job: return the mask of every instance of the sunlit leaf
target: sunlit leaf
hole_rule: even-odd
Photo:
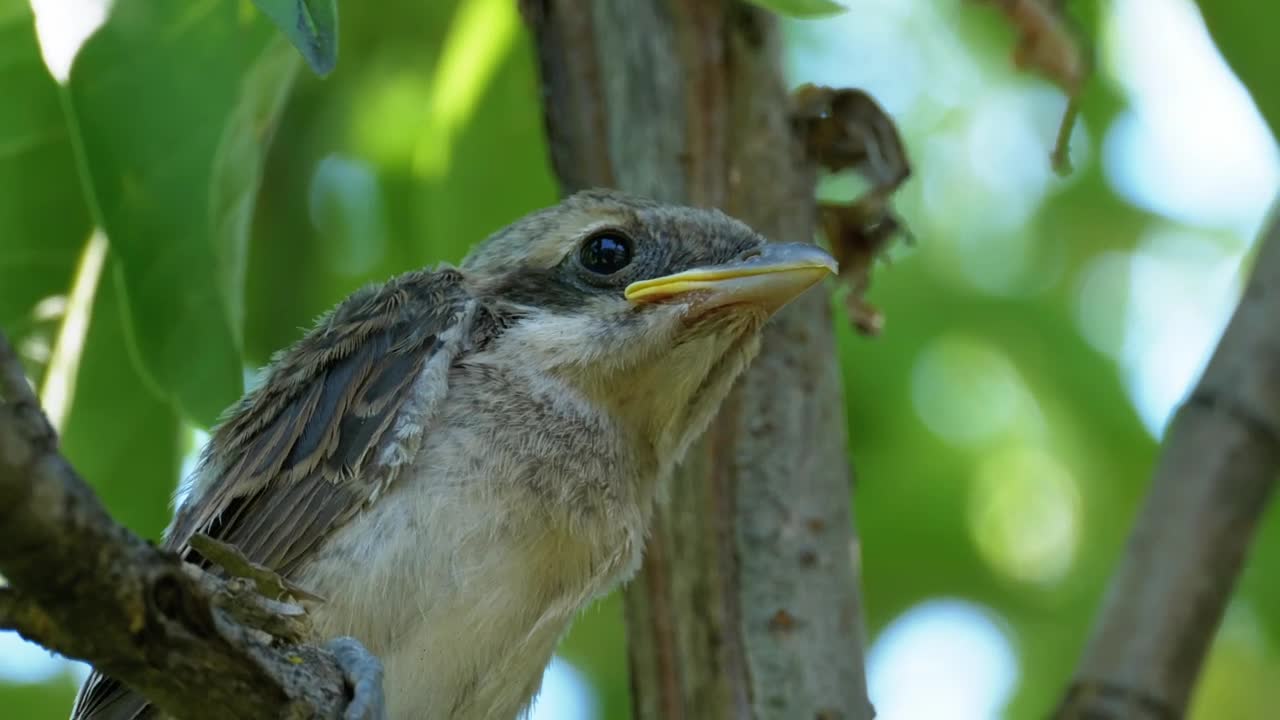
[[[518,12],[514,4],[501,0],[469,0],[461,5],[451,22],[437,62],[431,84],[430,109],[414,155],[414,171],[428,177],[438,177],[449,167],[454,135],[472,118],[479,96],[488,86],[501,60],[510,54],[519,24]]]
[[[92,235],[81,252],[69,291],[62,297],[60,321],[43,377],[39,384],[39,397],[47,417],[56,430],[61,430],[64,426],[69,406],[72,402],[98,287],[106,274],[105,269],[108,246],[105,235],[98,229]]]
[[[842,14],[848,10],[842,3],[832,0],[747,0],[751,3],[785,16],[799,18],[814,18],[827,17]]]
[[[266,143],[297,63],[262,15],[241,13],[236,3],[208,0],[192,3],[149,3],[142,0],[120,0],[106,25],[82,49],[70,78],[69,106],[83,146],[84,173],[122,275],[127,324],[143,367],[157,393],[170,399],[197,423],[207,425],[242,392],[240,317],[245,229],[256,188],[262,144]]]
[[[331,72],[337,62],[337,11],[336,0],[254,0],[255,4],[271,19],[302,54],[315,72],[323,77]]]

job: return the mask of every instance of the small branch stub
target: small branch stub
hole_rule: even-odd
[[[1064,0],[982,0],[995,6],[1004,14],[1020,37],[1012,58],[1016,68],[1035,70],[1061,88],[1067,94],[1067,106],[1060,124],[1051,158],[1055,170],[1060,175],[1067,175],[1072,171],[1069,155],[1069,139],[1079,113],[1079,101],[1090,72],[1090,59],[1080,39],[1081,35],[1067,20],[1063,10]]]

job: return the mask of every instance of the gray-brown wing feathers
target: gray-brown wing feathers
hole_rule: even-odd
[[[379,494],[416,452],[422,426],[445,394],[438,386],[446,382],[448,367],[470,344],[488,339],[493,323],[467,294],[456,270],[411,273],[354,295],[320,321],[304,339],[278,357],[262,387],[246,396],[213,433],[189,500],[180,510],[166,537],[165,547],[183,552],[187,560],[204,563],[186,544],[199,531],[239,547],[249,558],[288,576],[296,572],[319,543]],[[72,720],[131,720],[151,717],[150,710],[138,696],[107,677],[94,673],[78,697]],[[401,419],[403,413],[423,416]]]
[[[275,422],[260,429],[259,436],[238,452],[240,459],[227,475],[241,487],[256,490],[241,494],[227,486],[228,500],[210,507],[220,512],[199,514],[196,529],[243,548],[254,559],[286,575],[292,572],[319,540],[353,514],[376,493],[390,468],[380,467],[371,473],[363,472],[384,443],[402,441],[387,436],[388,429],[427,361],[435,357],[438,339],[431,335],[401,350],[393,347],[386,333],[368,338],[357,351],[336,361],[284,407]]]

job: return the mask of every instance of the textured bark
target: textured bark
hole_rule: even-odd
[[[0,334],[0,548],[0,571],[9,584],[0,588],[0,625],[63,655],[84,660],[142,693],[164,712],[189,720],[228,718],[339,718],[347,702],[343,678],[329,652],[305,646],[275,647],[257,633],[238,624],[212,599],[220,593],[236,594],[213,575],[198,575],[175,555],[156,548],[112,521],[94,494],[58,452],[56,439],[24,377],[16,355]]]
[[[812,291],[782,313],[766,333],[764,349],[699,446],[694,449],[659,507],[643,570],[625,594],[636,718],[871,718],[862,664],[862,631],[849,492],[844,411],[828,297]],[[539,0],[524,3],[524,13],[536,37],[553,164],[566,193],[586,187],[608,186],[670,202],[720,207],[775,240],[811,239],[815,210],[812,173],[791,130],[781,78],[776,24],[771,15],[743,4],[716,0]]]
[[[1058,718],[1176,718],[1184,716],[1191,693],[1280,470],[1280,216],[1266,233],[1246,290],[1200,382],[1171,423],[1146,502],[1111,585],[1073,683],[1057,713]]]

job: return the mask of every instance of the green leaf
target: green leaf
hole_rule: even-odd
[[[81,247],[91,232],[88,209],[78,196],[79,179],[56,84],[42,62],[29,6],[24,0],[1,0],[0,5],[0,98],[21,99],[0,104],[0,326],[20,348],[26,345],[28,359],[41,366],[57,329],[58,297],[67,293]]]
[[[80,474],[93,487],[116,520],[147,538],[158,539],[170,516],[169,501],[179,478],[182,447],[180,421],[172,406],[150,392],[149,386],[130,359],[131,348],[125,331],[118,269],[109,254],[105,271],[92,302],[89,323],[70,409],[60,440],[64,454]]]
[[[228,315],[234,338],[243,338],[244,288],[251,222],[261,181],[268,137],[274,129],[282,111],[298,67],[297,57],[286,42],[277,38],[270,43],[248,72],[244,80],[240,100],[227,123],[215,155],[210,194],[210,207],[213,223],[212,235],[217,262],[215,276],[228,307]]]
[[[820,18],[842,14],[848,10],[844,5],[833,0],[747,0],[751,3],[784,16],[799,18]]]
[[[157,395],[170,399],[198,424],[209,425],[242,391],[241,318],[246,230],[260,176],[262,155],[298,64],[293,54],[285,51],[266,19],[233,2],[152,3],[141,0],[121,0],[102,29],[81,50],[69,80],[69,122],[82,144],[82,168],[120,273],[127,332],[133,339],[137,357]]]
[[[337,11],[336,0],[254,0],[254,4],[276,24],[294,46],[299,50],[315,73],[323,77],[332,72],[337,60]]]

